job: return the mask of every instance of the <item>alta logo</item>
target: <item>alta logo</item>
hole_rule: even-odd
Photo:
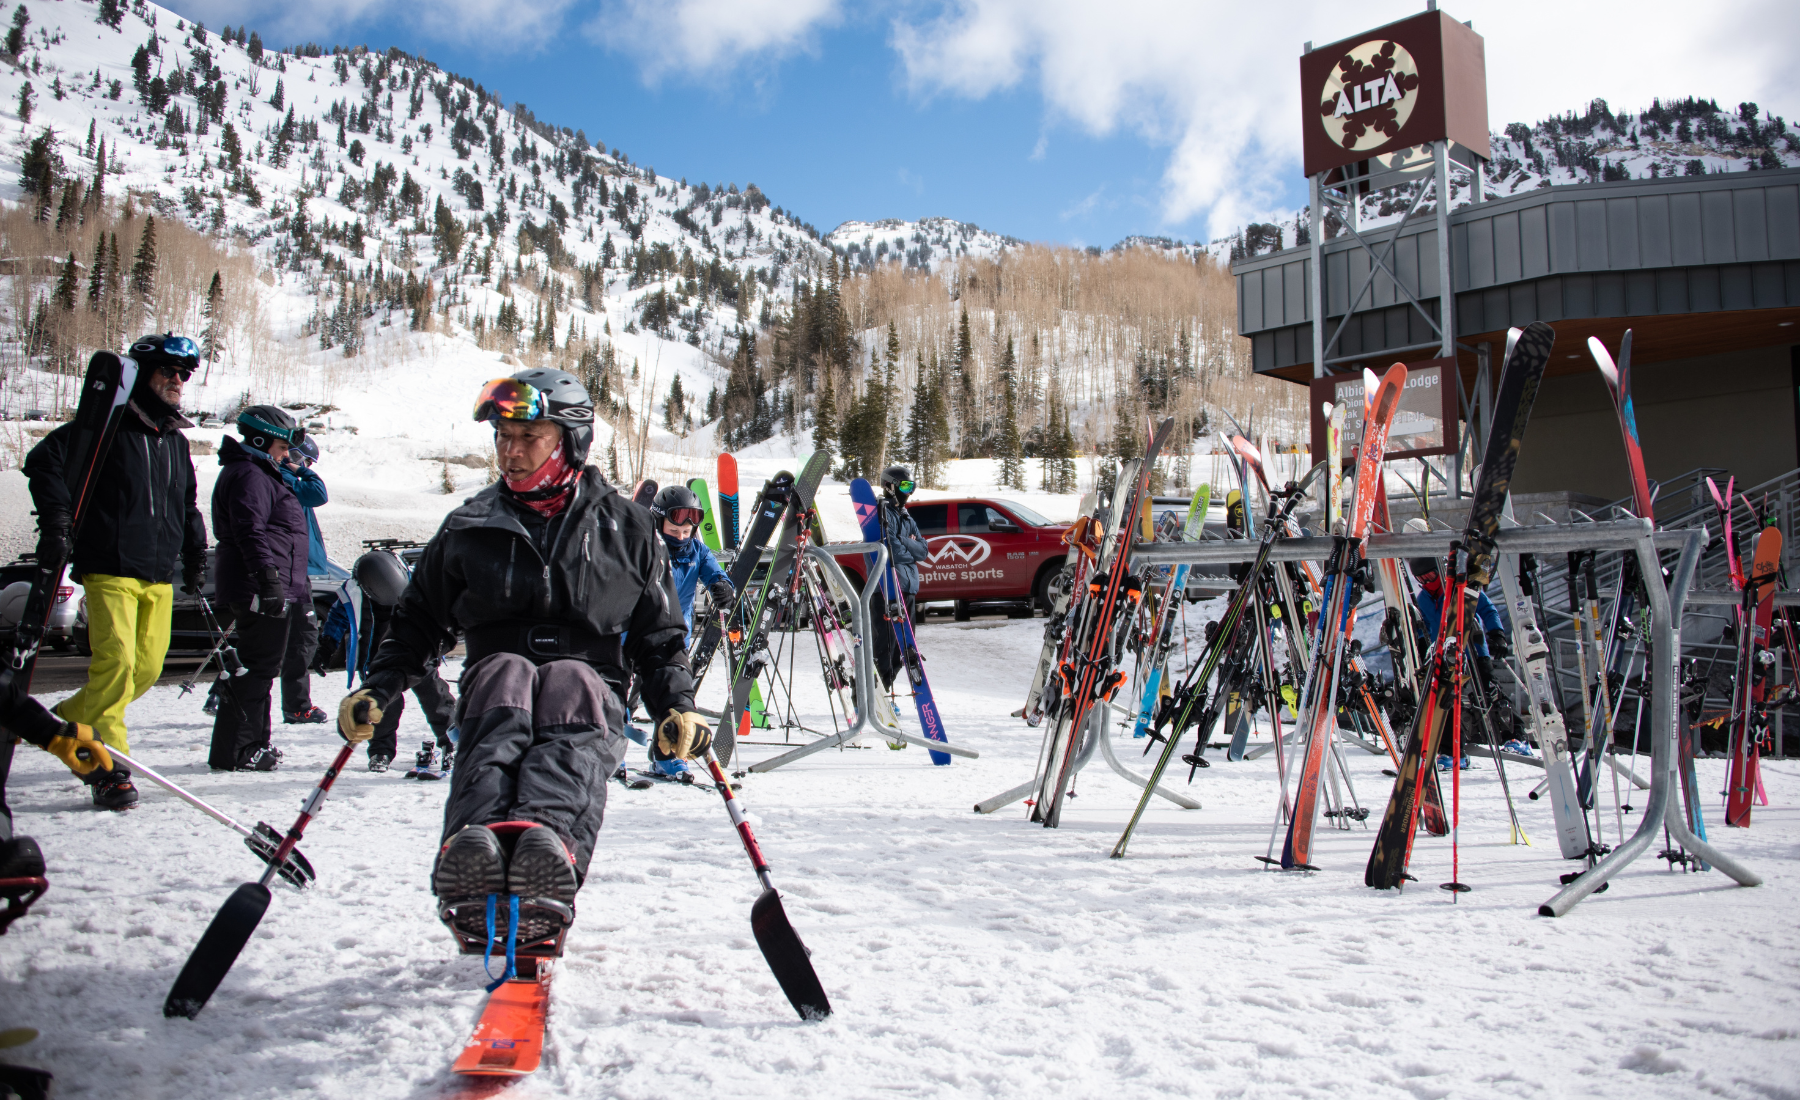
[[[1371,40],[1349,49],[1333,68],[1324,85],[1318,106],[1327,132],[1336,143],[1348,150],[1374,148],[1394,138],[1410,117],[1419,100],[1420,79],[1417,65],[1407,49],[1390,40]]]
[[[990,556],[992,546],[984,540],[972,536],[960,535],[946,535],[927,540],[931,551],[929,562],[934,567],[953,568],[979,565]]]

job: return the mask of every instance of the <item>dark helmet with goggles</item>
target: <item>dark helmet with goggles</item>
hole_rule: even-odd
[[[236,424],[244,441],[257,450],[267,452],[275,441],[284,442],[291,447],[299,445],[305,438],[304,429],[294,417],[285,410],[273,405],[248,406],[237,415]]]
[[[883,470],[880,476],[880,483],[883,490],[902,498],[909,496],[915,491],[916,487],[909,469],[902,465],[893,465]]]
[[[142,336],[130,346],[129,356],[145,371],[165,370],[186,380],[199,368],[199,350],[192,338],[166,333]]]
[[[483,386],[476,400],[473,419],[482,422],[548,420],[562,427],[569,462],[576,467],[584,466],[593,440],[594,407],[591,398],[577,377],[565,371],[546,368],[520,370],[511,377],[493,379]]]
[[[680,485],[669,485],[659,490],[650,507],[651,513],[661,519],[677,525],[699,525],[703,517],[703,510],[698,496],[688,487]]]

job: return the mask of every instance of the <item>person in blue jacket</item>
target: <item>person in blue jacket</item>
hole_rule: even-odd
[[[1511,645],[1497,607],[1484,590],[1477,594],[1474,610],[1479,629],[1470,632],[1468,649],[1478,674],[1481,690],[1491,692],[1494,686],[1493,659],[1511,655]],[[1433,558],[1416,558],[1408,561],[1409,569],[1420,584],[1412,600],[1424,622],[1428,645],[1435,643],[1443,613],[1444,588],[1440,562]],[[1438,762],[1440,769],[1446,770],[1452,765],[1449,754],[1440,754]],[[1458,765],[1465,770],[1469,767],[1469,758],[1465,754]],[[1522,742],[1508,742],[1509,749]]]
[[[685,644],[692,642],[694,602],[698,588],[705,583],[715,607],[729,608],[736,594],[729,577],[712,552],[695,534],[704,514],[699,500],[693,491],[682,485],[668,485],[658,492],[650,507],[669,553],[671,570],[688,635]],[[675,776],[687,771],[686,762],[680,759],[661,760],[651,753],[651,769],[659,774]]]

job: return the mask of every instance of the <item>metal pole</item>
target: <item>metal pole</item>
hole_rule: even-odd
[[[1437,200],[1435,214],[1437,242],[1437,265],[1439,300],[1438,320],[1441,339],[1439,357],[1451,359],[1457,381],[1459,398],[1463,396],[1460,369],[1454,362],[1456,351],[1454,307],[1450,238],[1450,175],[1447,138],[1433,142],[1434,176]],[[1458,448],[1456,459],[1455,499],[1462,498],[1462,449]]]
[[[1309,178],[1309,198],[1311,219],[1309,294],[1312,325],[1313,377],[1322,379],[1329,373],[1325,361],[1325,316],[1323,282],[1322,251],[1324,224],[1322,174],[1316,174]]]
[[[1705,542],[1704,529],[1686,531],[1680,558],[1667,588],[1654,582],[1662,572],[1648,520],[1638,520],[1644,530],[1636,549],[1651,604],[1652,622],[1652,781],[1649,802],[1637,832],[1599,863],[1538,908],[1541,916],[1562,916],[1639,856],[1654,840],[1659,826],[1667,828],[1676,842],[1746,887],[1761,884],[1761,877],[1693,836],[1687,827],[1684,810],[1672,793],[1678,782],[1678,675],[1680,641],[1679,618]]]

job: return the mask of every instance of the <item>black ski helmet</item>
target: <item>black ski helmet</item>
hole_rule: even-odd
[[[548,368],[528,368],[515,373],[509,379],[529,385],[536,392],[537,400],[533,406],[510,418],[490,397],[490,387],[507,379],[497,379],[488,383],[478,398],[474,416],[477,421],[488,422],[511,418],[527,420],[544,419],[562,426],[568,461],[577,468],[585,465],[593,440],[594,409],[591,397],[576,376],[564,371]]]
[[[253,448],[266,452],[274,441],[281,441],[295,446],[304,436],[304,430],[291,414],[277,406],[269,405],[248,406],[238,414],[236,421],[241,437]]]
[[[320,459],[320,451],[315,439],[309,435],[303,435],[299,441],[293,445],[293,450],[309,464],[315,464]]]
[[[352,574],[357,584],[368,597],[380,606],[390,608],[398,603],[410,579],[407,569],[398,556],[390,551],[372,550],[361,555],[354,564]]]
[[[892,465],[883,470],[880,476],[880,482],[882,490],[903,500],[912,493],[914,487],[910,470],[902,465]]]
[[[1415,577],[1421,578],[1428,574],[1440,573],[1443,568],[1437,559],[1430,557],[1408,558],[1407,564],[1410,570]]]
[[[672,484],[661,488],[654,498],[649,509],[659,520],[667,519],[683,510],[691,510],[696,513],[703,513],[701,502],[695,493],[685,485]]]
[[[199,367],[199,350],[191,338],[176,336],[172,333],[152,334],[141,337],[130,346],[129,355],[146,374],[158,368],[167,367],[179,374],[185,380]]]

